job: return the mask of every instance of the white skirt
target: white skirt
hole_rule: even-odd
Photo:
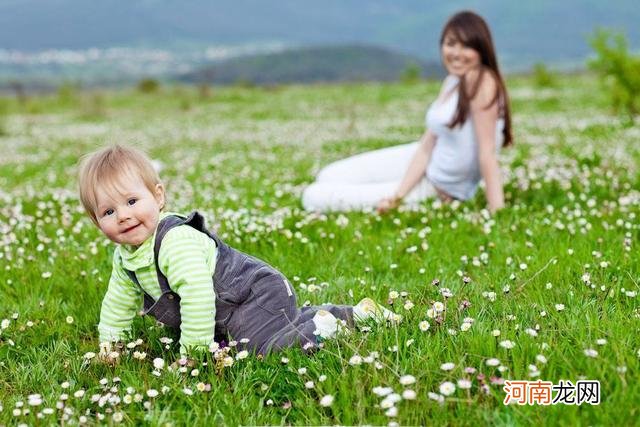
[[[302,202],[305,209],[311,211],[346,211],[374,209],[383,198],[392,196],[399,186],[418,147],[419,142],[414,142],[363,153],[332,163],[321,170],[316,177],[316,181],[304,190],[302,197]],[[435,189],[425,176],[404,199],[404,203],[414,205],[426,199],[438,195]]]

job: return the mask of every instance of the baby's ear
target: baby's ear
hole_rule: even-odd
[[[164,207],[165,201],[165,191],[163,186],[161,183],[157,183],[155,187],[154,192],[155,197],[160,206],[160,210]]]

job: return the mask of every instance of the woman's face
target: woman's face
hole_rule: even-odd
[[[449,74],[455,75],[460,77],[464,75],[470,70],[479,66],[481,62],[480,54],[475,50],[466,46],[449,30],[445,35],[441,49],[443,63]]]

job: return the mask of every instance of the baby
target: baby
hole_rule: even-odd
[[[149,158],[138,149],[116,145],[98,151],[82,158],[79,175],[80,198],[88,215],[107,238],[117,244],[113,258],[111,277],[102,304],[98,329],[101,343],[124,340],[143,299],[143,313],[152,316],[159,322],[180,331],[180,353],[184,356],[193,350],[208,349],[213,342],[232,339],[238,341],[242,347],[260,354],[297,345],[309,352],[322,341],[336,336],[340,322],[350,327],[369,319],[399,321],[400,317],[366,297],[354,307],[331,305],[297,308],[295,292],[283,274],[264,262],[232,248],[205,227],[203,218],[197,211],[186,216],[165,212],[165,190]]]

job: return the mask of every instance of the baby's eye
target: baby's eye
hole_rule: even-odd
[[[112,209],[107,209],[103,212],[103,216],[109,216],[113,214],[114,212],[114,210]]]
[[[129,205],[134,205],[137,201],[137,199],[133,198],[131,199],[129,199],[128,202]]]

